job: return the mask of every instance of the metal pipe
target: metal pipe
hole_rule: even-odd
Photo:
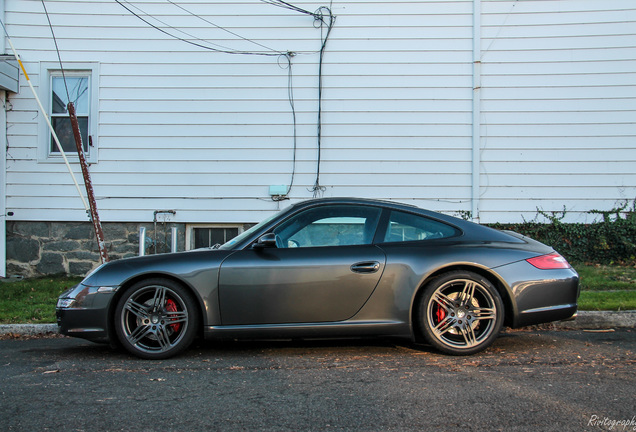
[[[176,227],[172,227],[171,230],[171,252],[173,253],[177,252],[178,246],[178,240],[177,236],[178,232],[178,228]]]
[[[146,228],[144,227],[140,227],[139,234],[139,256],[144,256],[145,254],[146,234]]]
[[[479,222],[479,204],[481,191],[480,186],[481,158],[481,131],[480,127],[481,117],[481,0],[473,0],[473,87],[472,110],[472,170],[471,177],[472,181],[471,190],[471,216],[474,222]]]

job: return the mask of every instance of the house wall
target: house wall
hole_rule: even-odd
[[[520,220],[520,214],[531,220],[538,207],[548,211],[559,211],[566,207],[571,220],[585,221],[589,209],[614,209],[617,201],[634,200],[636,193],[636,27],[636,4],[629,1],[484,1],[482,5],[482,129],[481,148],[482,220]]]
[[[45,275],[65,274],[72,275],[85,275],[100,264],[100,256],[95,239],[92,223],[86,222],[54,222],[10,221],[7,225],[7,259],[6,270],[8,275],[17,275],[25,277],[35,277]],[[114,260],[136,256],[139,250],[139,227],[144,226],[150,234],[154,231],[152,224],[118,223],[105,223],[103,227],[104,233],[108,240],[107,244],[110,258]],[[157,237],[158,241],[158,252],[166,252],[170,251],[171,230],[159,230]],[[184,246],[184,227],[175,225],[178,229],[178,243],[182,251]],[[148,238],[146,252],[154,253],[154,242]]]
[[[589,221],[589,209],[607,210],[636,196],[636,5],[628,0],[480,1],[481,86],[480,91],[479,189],[473,188],[473,1],[350,1],[332,1],[337,20],[325,50],[320,178],[323,196],[353,196],[397,200],[452,214],[470,212],[473,199],[479,199],[480,222],[513,222],[536,217],[538,208],[547,211],[567,210],[567,221]],[[285,57],[224,54],[203,49],[172,38],[152,28],[112,1],[47,1],[63,62],[70,68],[79,63],[97,63],[98,130],[92,133],[98,156],[90,168],[101,219],[106,222],[151,222],[154,210],[176,210],[173,223],[254,223],[293,201],[312,198],[317,166],[318,53],[322,30],[315,28],[313,18],[257,1],[178,3],[207,22],[163,1],[130,2],[161,21],[152,21],[185,39],[193,35],[232,49],[267,52],[261,44],[281,52],[293,51],[293,88],[298,132],[294,183],[287,201],[273,202],[268,195],[269,185],[289,185],[295,168],[292,117],[288,96],[288,72]],[[85,222],[87,216],[63,164],[37,161],[42,138],[36,104],[24,82],[19,94],[10,94],[7,111],[7,207],[12,221]],[[41,89],[41,64],[57,62],[57,54],[40,0],[6,0],[6,26],[36,88]],[[298,0],[293,3],[311,11],[326,3]],[[256,45],[213,26],[212,22],[261,45]]]

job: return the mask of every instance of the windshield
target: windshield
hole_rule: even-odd
[[[245,231],[219,247],[218,249],[226,250],[231,249],[237,244],[267,224],[272,220],[279,215],[279,213],[275,213],[261,222]]]

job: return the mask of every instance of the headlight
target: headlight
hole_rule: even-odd
[[[69,308],[72,306],[75,300],[76,299],[70,298],[61,298],[57,300],[57,305],[56,307],[60,309]]]

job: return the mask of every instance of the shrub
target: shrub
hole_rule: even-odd
[[[563,223],[566,212],[566,208],[561,212],[554,212],[548,213],[538,209],[538,214],[546,218],[550,222],[542,223],[535,221],[513,224],[490,224],[490,226],[498,229],[511,230],[530,237],[551,246],[570,261],[580,263],[611,264],[636,264],[636,200],[629,209],[628,202],[609,211],[592,210],[588,214],[601,215],[602,219],[596,222],[587,224],[577,223]]]

